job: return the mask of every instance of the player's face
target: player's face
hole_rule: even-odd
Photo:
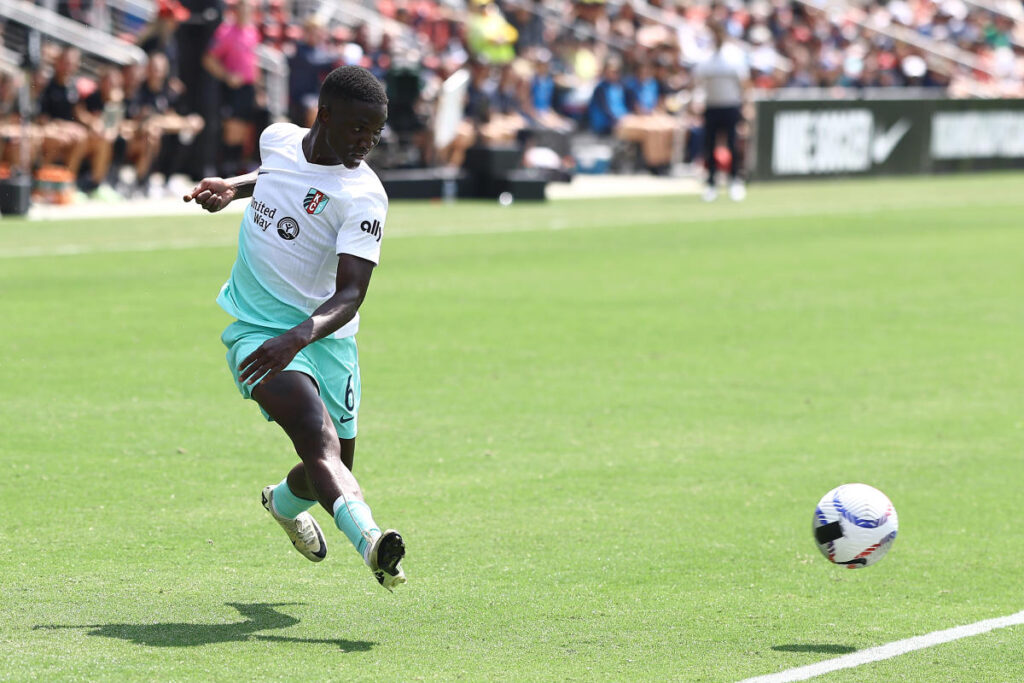
[[[334,101],[326,108],[327,120],[322,119],[325,111],[321,110],[321,123],[326,124],[327,144],[343,165],[349,168],[356,168],[379,142],[387,117],[387,106],[383,104],[376,104],[354,101]]]

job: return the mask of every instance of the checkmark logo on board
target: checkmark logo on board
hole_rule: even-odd
[[[909,120],[904,118],[897,121],[890,129],[876,133],[872,141],[871,153],[872,157],[872,161],[876,164],[880,164],[886,161],[899,143],[912,126]]]

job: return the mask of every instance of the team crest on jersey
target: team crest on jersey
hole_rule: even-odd
[[[310,188],[307,193],[303,201],[303,205],[307,213],[311,215],[319,215],[329,201],[329,198],[321,191],[314,188]]]

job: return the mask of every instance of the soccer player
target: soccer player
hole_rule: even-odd
[[[693,74],[695,83],[703,89],[705,98],[704,129],[704,146],[707,183],[702,198],[709,203],[717,198],[716,174],[717,162],[715,151],[719,134],[724,132],[730,157],[730,199],[741,202],[746,196],[746,189],[741,174],[741,168],[738,158],[739,149],[737,137],[745,103],[749,102],[750,84],[750,73],[742,50],[728,42],[728,33],[724,24],[716,23],[710,26],[715,46],[713,54],[694,68]]]
[[[321,561],[327,553],[322,531],[308,510],[318,501],[330,513],[379,581],[388,591],[406,580],[400,563],[406,551],[402,536],[394,530],[380,531],[352,473],[361,387],[355,338],[359,323],[358,313],[379,255],[388,197],[375,173],[362,160],[379,141],[388,114],[385,87],[368,71],[352,65],[333,69],[320,87],[317,117],[309,130],[286,122],[270,125],[260,135],[261,167],[244,176],[203,178],[184,199],[215,213],[237,198],[253,197],[241,224],[237,259],[217,301],[236,320],[222,334],[230,370],[243,397],[255,399],[268,420],[276,421],[290,438],[301,460],[280,483],[263,488],[262,504],[287,533],[296,549],[311,561]]]

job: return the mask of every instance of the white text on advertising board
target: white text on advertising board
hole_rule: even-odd
[[[866,109],[845,109],[841,110],[801,110],[780,112],[775,115],[772,164],[774,174],[800,175],[863,172],[870,170],[873,164],[882,164],[891,156],[912,125],[909,118],[901,118],[889,127],[876,127],[872,113]]]
[[[931,155],[936,159],[1024,158],[1024,111],[991,110],[987,111],[935,112],[932,117]]]

